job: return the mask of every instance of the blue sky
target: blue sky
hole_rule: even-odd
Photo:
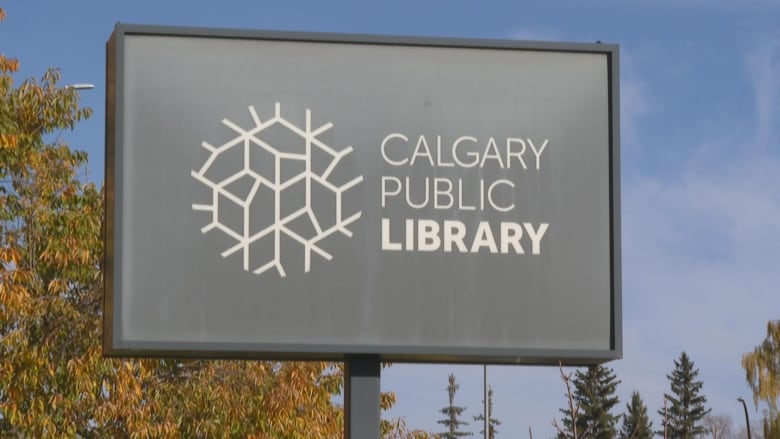
[[[624,359],[611,363],[622,383],[618,389],[622,412],[632,390],[638,389],[653,415],[662,405],[674,359],[685,349],[698,366],[712,413],[730,415],[738,426],[743,418],[736,396],[750,397],[739,359],[763,339],[767,320],[780,318],[780,273],[777,254],[780,244],[780,6],[777,1],[674,0],[510,1],[350,1],[306,2],[220,1],[154,1],[112,2],[77,0],[66,2],[26,0],[1,4],[9,16],[0,26],[0,51],[23,62],[18,79],[41,75],[47,66],[60,67],[64,83],[93,83],[97,88],[82,93],[83,102],[95,110],[94,117],[61,136],[74,147],[90,153],[90,178],[101,181],[103,174],[105,44],[116,22],[257,29],[592,42],[599,40],[621,45],[621,76]],[[499,437],[526,437],[531,426],[535,437],[552,437],[551,422],[565,402],[557,368],[490,366],[489,379],[495,390],[495,414],[502,422]],[[481,410],[482,366],[434,365],[395,365],[383,372],[382,387],[396,392],[399,400],[391,415],[406,417],[409,426],[437,431],[438,409],[446,404],[447,375],[453,371],[462,385],[457,401],[466,407],[469,418]],[[761,416],[751,405],[751,418]]]

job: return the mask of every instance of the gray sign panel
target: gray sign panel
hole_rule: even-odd
[[[446,361],[504,363],[595,363],[621,357],[618,117],[618,49],[614,45],[537,43],[274,33],[118,25],[108,44],[106,297],[104,353],[114,355],[341,359],[347,354],[374,353],[393,361]]]

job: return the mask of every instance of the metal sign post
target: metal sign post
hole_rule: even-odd
[[[351,355],[346,358],[344,375],[345,395],[344,403],[345,415],[345,439],[380,438],[380,357],[376,355]]]

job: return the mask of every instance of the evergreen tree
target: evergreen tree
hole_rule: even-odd
[[[705,396],[701,394],[703,382],[695,380],[699,372],[685,352],[682,352],[679,360],[674,360],[675,368],[667,377],[670,381],[672,394],[663,394],[669,403],[666,414],[668,420],[667,429],[669,439],[691,439],[706,432],[701,421],[712,411],[704,406],[707,401]],[[663,417],[665,412],[659,409],[659,414]]]
[[[612,369],[604,366],[589,366],[585,371],[577,370],[573,382],[575,387],[574,396],[574,402],[580,406],[580,412],[577,417],[577,430],[581,435],[584,431],[589,439],[614,439],[617,434],[617,422],[619,417],[611,413],[612,409],[620,400],[615,394],[617,386],[620,382],[616,377]],[[570,437],[573,432],[570,418],[572,413],[567,409],[560,410],[564,415],[564,434],[559,434],[559,437]]]
[[[459,429],[463,426],[469,425],[466,421],[459,420],[466,407],[454,406],[454,398],[459,386],[456,382],[454,374],[449,374],[449,384],[447,388],[449,405],[439,410],[445,416],[437,423],[444,425],[448,430],[439,434],[442,439],[455,439],[459,437],[472,436],[472,432],[465,432]]]
[[[626,405],[627,411],[623,418],[622,426],[619,437],[622,439],[649,439],[653,437],[652,423],[649,418],[646,407],[638,392],[634,390],[630,403]]]
[[[492,387],[488,387],[488,408],[489,430],[488,439],[495,439],[496,435],[498,431],[497,428],[501,423],[499,420],[493,417],[493,391]],[[485,418],[484,414],[480,414],[473,417],[474,421],[479,422],[483,426],[479,433],[484,437],[484,422]],[[484,399],[483,402],[483,407],[484,405]]]

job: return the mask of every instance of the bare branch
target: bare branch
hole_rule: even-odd
[[[578,414],[581,408],[581,402],[574,403],[574,397],[571,386],[571,381],[572,373],[566,374],[563,369],[561,360],[559,363],[560,376],[566,387],[567,393],[567,400],[571,426],[572,428],[572,439],[579,439],[585,437],[589,428],[580,434],[578,434],[577,427]],[[553,420],[552,423],[553,427],[562,435],[568,437],[564,429],[559,426],[557,420]]]

